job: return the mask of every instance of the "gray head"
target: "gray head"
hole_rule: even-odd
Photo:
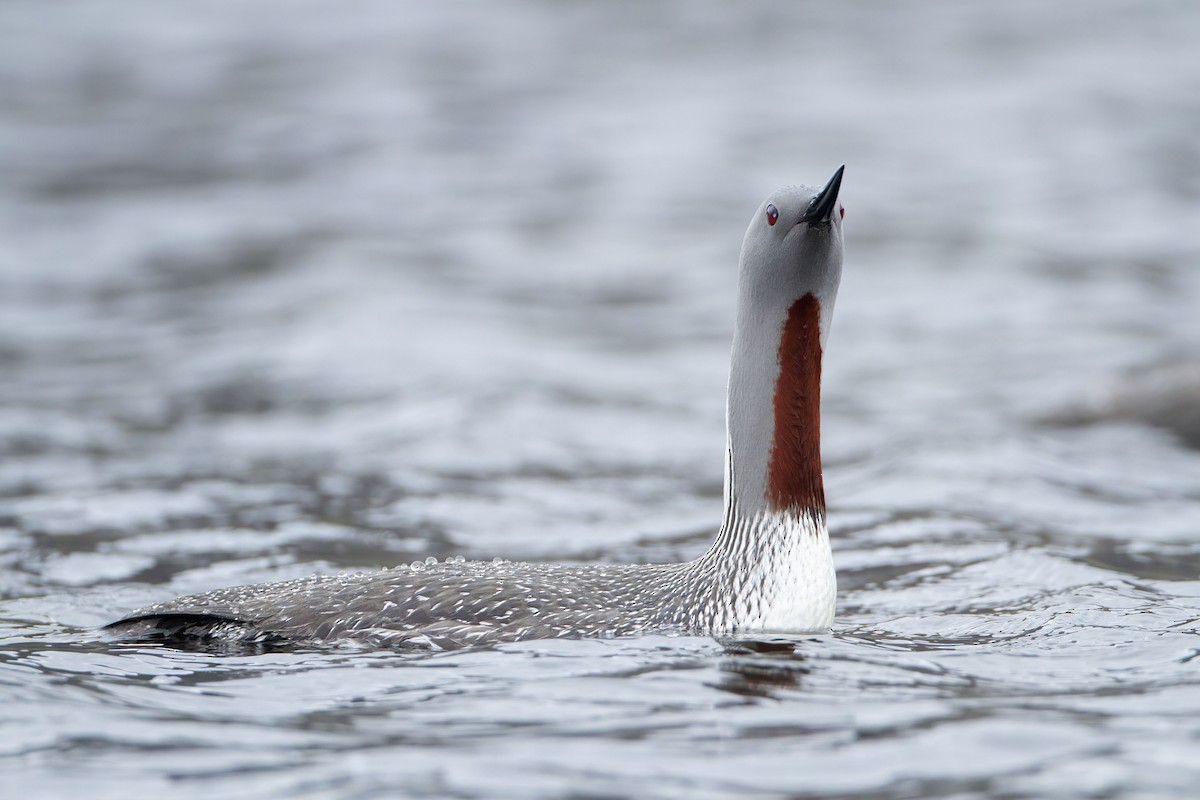
[[[810,513],[824,519],[824,498],[820,459],[820,377],[822,352],[826,343],[842,267],[842,206],[838,198],[844,166],[821,188],[785,187],[766,199],[752,218],[741,250],[737,315],[732,356],[727,412],[729,450],[726,477],[726,509],[747,517],[763,511]]]

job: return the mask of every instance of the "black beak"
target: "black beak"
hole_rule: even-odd
[[[844,169],[844,164],[834,174],[828,182],[812,201],[799,221],[810,223],[828,223],[836,206]]]

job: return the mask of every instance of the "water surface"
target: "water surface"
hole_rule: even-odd
[[[1200,357],[1200,58],[1200,12],[1192,4],[964,4],[728,7],[714,3],[362,5],[352,13],[315,3],[214,3],[193,11],[145,1],[102,5],[9,3],[0,21],[0,367],[0,789],[32,797],[555,797],[1188,798],[1195,791],[1200,730],[1200,452],[1188,434],[1189,369]],[[176,593],[436,557],[641,561],[688,559],[703,551],[719,518],[724,395],[738,247],[750,212],[778,184],[821,183],[843,162],[848,257],[825,368],[824,457],[841,602],[833,635],[757,644],[682,638],[538,642],[438,655],[301,649],[257,654],[188,653],[101,641],[94,627]]]

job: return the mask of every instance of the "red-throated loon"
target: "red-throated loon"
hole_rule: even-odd
[[[121,638],[172,643],[355,640],[390,647],[449,648],[536,638],[627,635],[645,633],[731,634],[823,631],[832,625],[837,585],[828,534],[820,454],[820,379],[822,358],[840,278],[843,252],[841,186],[844,166],[821,189],[789,186],[766,199],[752,217],[740,255],[737,309],[728,392],[724,516],[714,542],[705,554],[687,563],[640,565],[449,561],[396,567],[366,574],[327,576],[217,590],[153,605],[107,627]]]

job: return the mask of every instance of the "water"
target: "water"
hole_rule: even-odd
[[[1200,455],[1187,416],[1199,391],[1180,381],[1200,353],[1200,143],[1200,12],[1192,3],[1000,5],[634,4],[366,4],[349,11],[318,3],[6,4],[0,25],[0,487],[0,794],[33,797],[620,797],[1155,798],[1193,795],[1200,735]],[[440,655],[308,650],[229,656],[104,643],[93,629],[154,600],[226,585],[449,556],[628,561],[688,559],[703,551],[719,515],[724,395],[736,255],[749,212],[780,183],[821,183],[844,161],[847,259],[826,366],[824,452],[841,603],[834,635],[762,644],[683,638],[539,642]]]

